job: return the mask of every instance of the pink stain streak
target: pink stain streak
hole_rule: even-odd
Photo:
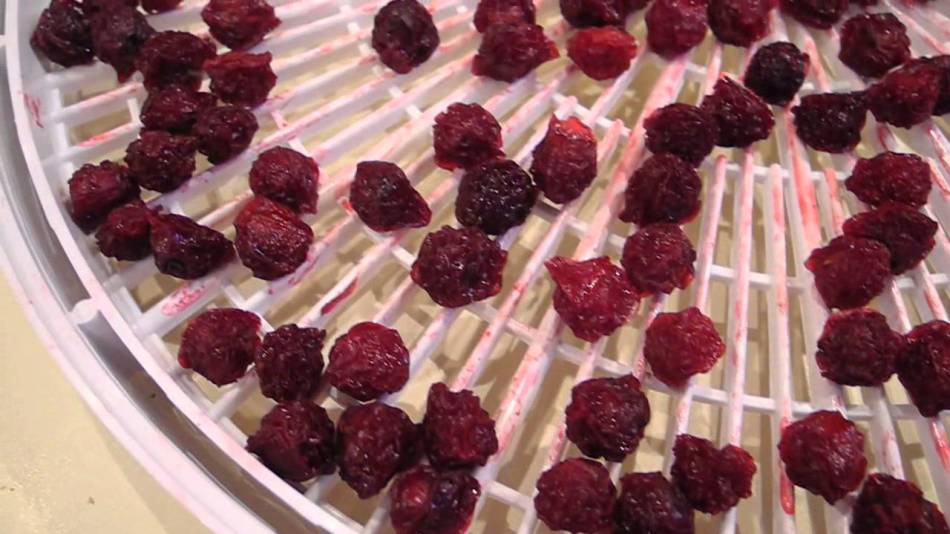
[[[23,93],[23,99],[24,103],[31,115],[35,124],[40,128],[44,128],[41,117],[42,116],[41,109],[41,103],[39,99],[27,93]]]
[[[207,293],[214,283],[206,283],[186,282],[176,289],[169,301],[162,305],[161,312],[166,316],[173,316],[185,310]]]
[[[338,305],[344,301],[354,293],[358,286],[358,278],[356,278],[337,296],[322,307],[321,314],[327,314],[333,311]]]

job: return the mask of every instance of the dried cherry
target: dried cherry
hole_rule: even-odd
[[[752,479],[757,470],[752,456],[742,448],[731,445],[718,449],[708,440],[687,434],[677,435],[673,449],[675,458],[671,471],[672,480],[680,489],[695,509],[710,514],[715,514],[727,511],[737,505],[740,500],[752,496]]]
[[[337,426],[337,446],[340,477],[364,500],[379,493],[397,473],[413,466],[417,459],[420,448],[420,430],[401,409],[376,402],[368,404],[350,406],[342,413]]]
[[[891,279],[890,254],[885,246],[877,241],[847,236],[841,236],[834,239],[826,246],[813,250],[805,264],[806,268],[813,273],[817,289],[827,307],[846,309],[864,306],[884,290],[885,284]]]
[[[678,312],[660,313],[647,328],[645,336],[644,355],[655,377],[670,387],[677,388],[683,387],[694,374],[709,372],[724,353],[726,348],[711,319],[705,315],[695,306]]]
[[[475,478],[464,472],[459,471],[440,473],[425,465],[419,465],[400,475],[394,483],[390,493],[392,523],[396,534],[462,534],[467,531],[481,492],[480,484]]]
[[[96,238],[99,249],[104,256],[124,261],[136,261],[144,258],[151,254],[150,235],[149,209],[138,199],[112,210],[96,233]]]
[[[867,108],[865,93],[834,93],[814,94],[803,97],[798,105],[792,108],[797,136],[807,145],[816,150],[833,153],[843,153],[853,150],[861,140],[861,132],[865,125]]]
[[[134,8],[119,6],[99,13],[90,18],[92,37],[93,49],[97,58],[115,69],[119,82],[125,82],[136,70],[135,61],[145,43],[155,32],[143,15]]]
[[[495,431],[495,422],[481,406],[480,399],[471,390],[463,390],[452,393],[444,383],[435,383],[430,388],[427,400],[426,412],[422,423],[425,452],[431,464],[441,470],[468,468],[485,465],[490,457],[498,451],[498,443]]]
[[[545,265],[556,285],[553,300],[554,307],[561,318],[578,338],[591,342],[610,335],[627,321],[637,306],[639,299],[623,270],[612,263],[608,257],[604,256],[584,261],[576,261],[561,257],[554,257],[546,261]]]
[[[319,167],[312,158],[286,147],[274,147],[261,153],[252,166],[249,177],[250,188],[255,195],[265,197],[282,204],[296,212],[305,213],[316,213],[318,197]]]
[[[202,20],[208,25],[211,35],[222,44],[234,50],[245,50],[261,42],[268,33],[279,26],[281,21],[275,14],[273,7],[265,0],[210,0],[201,12]]]
[[[166,131],[175,134],[189,134],[201,113],[214,107],[218,99],[210,93],[199,92],[177,85],[172,85],[167,87],[155,90],[150,92],[142,107],[140,119],[146,129]]]
[[[572,458],[561,462],[542,473],[536,484],[537,493],[533,501],[539,518],[552,530],[564,530],[576,533],[597,533],[607,530],[612,522],[612,515],[616,500],[616,489],[606,468],[600,463],[588,459]]]
[[[396,164],[380,161],[364,161],[357,165],[355,176],[350,188],[350,201],[354,209],[364,223],[376,232],[389,232],[402,229],[425,227],[431,220],[431,211],[425,200],[413,187],[405,173]]]
[[[902,533],[931,534],[946,534],[950,533],[946,519],[935,504],[925,499],[921,490],[912,483],[881,473],[869,475],[856,501],[852,514],[851,532],[855,534],[879,534]]]
[[[838,22],[848,7],[849,0],[780,0],[779,5],[784,12],[805,25],[819,29],[828,29]]]
[[[886,152],[869,159],[862,158],[857,161],[850,176],[845,181],[846,188],[853,193],[863,202],[874,207],[890,201],[902,203],[915,208],[919,208],[926,204],[931,187],[931,170],[927,162],[917,155],[891,152]]]
[[[210,91],[226,103],[252,108],[258,106],[266,101],[269,93],[275,86],[277,82],[277,77],[271,67],[272,54],[268,52],[258,54],[236,51],[220,55],[205,62],[204,68],[211,80]]]
[[[932,115],[940,96],[942,72],[931,62],[914,61],[887,73],[881,80],[872,85],[867,92],[867,106],[877,121],[904,128],[909,128],[928,119]]]
[[[216,385],[221,386],[235,382],[244,375],[248,367],[254,361],[254,355],[260,344],[259,331],[261,324],[260,318],[254,313],[232,308],[220,308],[206,311],[190,321],[182,336],[178,357],[178,361],[181,367],[192,370]]]
[[[90,232],[98,226],[113,209],[139,197],[140,191],[126,167],[109,161],[104,161],[97,165],[89,164],[84,165],[74,173],[68,182],[70,201],[70,213],[75,223],[85,232]]]
[[[381,62],[398,74],[405,74],[428,60],[439,46],[440,42],[438,31],[428,10],[416,0],[392,0],[375,15],[372,37],[372,45],[378,54]]]
[[[174,135],[164,131],[147,130],[140,133],[140,137],[127,147],[125,161],[135,182],[143,188],[160,192],[171,192],[191,178],[195,170],[196,143],[194,139],[188,136]]]
[[[385,394],[397,392],[407,383],[409,376],[410,360],[409,353],[398,331],[373,322],[363,322],[355,325],[335,341],[329,355],[329,364],[326,371],[326,377],[330,384],[342,392],[360,401],[367,401],[375,399]]]
[[[477,76],[486,76],[500,81],[513,82],[523,77],[544,63],[559,57],[559,53],[555,43],[545,36],[542,26],[521,22],[489,26],[484,34],[478,52],[473,61],[472,72]]]
[[[262,420],[259,430],[248,438],[247,450],[259,457],[262,463],[283,479],[296,482],[303,482],[319,475],[330,474],[335,470],[334,426],[325,409],[308,401],[293,401],[276,405]]]
[[[772,6],[770,0],[709,0],[708,11],[709,26],[716,38],[723,43],[743,47],[749,47],[766,36],[769,31],[770,24],[769,19]]]
[[[650,157],[642,165],[630,178],[625,193],[625,205],[619,216],[622,221],[643,225],[662,222],[682,224],[694,218],[701,208],[700,194],[702,183],[699,176],[691,165],[671,154],[658,154]]]
[[[615,534],[694,534],[694,512],[689,502],[679,489],[658,472],[650,473],[631,473],[621,479],[621,490],[614,512]]]
[[[233,259],[235,254],[233,244],[222,234],[214,229],[203,226],[184,216],[172,214],[151,214],[150,219],[150,241],[156,265],[159,271],[168,275],[187,280],[201,278]]]
[[[445,307],[456,308],[497,295],[502,287],[502,274],[508,254],[477,228],[456,229],[445,226],[439,230],[428,235],[424,240],[411,271],[412,280],[426,291],[435,302]]]
[[[676,288],[685,289],[693,279],[696,253],[689,239],[678,225],[663,223],[655,223],[641,228],[627,239],[624,245],[621,262],[634,288],[642,295],[665,293],[669,294]]]
[[[744,148],[755,142],[768,138],[774,123],[773,115],[767,104],[759,96],[727,77],[721,77],[715,85],[713,93],[705,96],[700,107],[713,118],[717,125],[716,145],[724,147],[735,147]]]
[[[255,369],[263,395],[278,402],[309,399],[316,393],[324,366],[324,361],[321,352],[326,335],[326,331],[316,328],[302,328],[292,324],[284,325],[265,335],[262,343],[254,358]]]
[[[34,49],[51,61],[65,67],[69,67],[92,63],[94,58],[92,33],[89,22],[83,14],[80,4],[75,0],[52,0],[49,6],[41,13],[36,27],[31,36],[30,42]]]
[[[456,217],[463,226],[476,227],[490,235],[499,235],[516,226],[523,224],[537,200],[538,191],[528,173],[511,160],[493,160],[484,162],[466,171],[460,182],[455,210]]]
[[[744,85],[771,105],[786,106],[794,97],[803,84],[809,63],[809,56],[801,51],[793,44],[789,42],[774,42],[759,48],[753,56],[746,70],[744,77]]]
[[[890,329],[884,316],[872,309],[862,308],[833,314],[828,318],[817,344],[816,360],[822,376],[839,384],[858,386],[878,386],[889,380],[895,371],[895,360],[904,343],[902,336]]]
[[[847,20],[841,28],[839,58],[844,64],[860,75],[867,77],[880,77],[888,71],[911,58],[910,41],[906,33],[906,27],[891,13],[876,13],[857,15]]]
[[[900,274],[915,267],[926,258],[935,245],[934,237],[938,229],[938,223],[913,208],[899,203],[887,202],[870,211],[859,213],[844,222],[843,234],[857,238],[873,239],[885,245],[890,253],[890,266],[892,274]]]
[[[576,28],[611,26],[622,26],[630,10],[625,0],[559,0],[561,14],[570,25]]]
[[[624,30],[614,26],[606,26],[583,29],[575,33],[567,42],[568,56],[589,78],[600,81],[616,78],[629,69],[632,60],[638,52],[638,46],[635,38]]]
[[[634,452],[643,436],[651,415],[649,402],[641,390],[640,382],[631,374],[616,378],[593,378],[577,384],[571,391],[571,402],[565,410],[566,435],[585,455],[596,458],[602,457],[610,462],[622,462],[626,456]]]
[[[651,50],[660,55],[669,58],[681,55],[698,45],[704,40],[707,30],[707,0],[655,0],[645,15],[645,19],[647,30],[647,41]]]
[[[897,359],[897,375],[922,416],[935,417],[943,410],[950,409],[950,322],[934,320],[927,323],[917,326],[908,333],[904,347]]]
[[[206,110],[200,114],[194,128],[198,151],[205,155],[212,164],[218,164],[230,160],[248,148],[258,128],[258,124],[254,114],[245,108],[234,106],[223,106]]]
[[[471,104],[455,103],[436,116],[433,128],[433,140],[436,164],[440,167],[449,170],[470,168],[481,162],[503,158],[501,127],[493,115],[475,102]]]
[[[778,449],[788,477],[794,484],[823,497],[829,504],[833,504],[858,487],[865,476],[867,462],[864,452],[864,437],[855,424],[835,411],[817,411],[783,429]]]
[[[530,171],[538,188],[553,202],[563,204],[577,199],[597,176],[597,141],[591,129],[573,116],[563,121],[552,115],[545,137],[534,149]]]
[[[715,147],[718,133],[717,123],[710,114],[698,107],[683,103],[673,103],[659,109],[646,118],[644,125],[646,136],[646,146],[654,154],[672,154],[696,167],[708,156]]]
[[[474,25],[479,32],[485,32],[490,25],[497,24],[508,24],[518,22],[535,23],[536,9],[533,0],[480,0],[474,15]]]
[[[313,240],[313,232],[309,225],[299,219],[289,208],[264,197],[254,197],[242,210],[235,219],[234,225],[236,230],[235,245],[239,257],[244,265],[252,271],[255,277],[265,280],[274,280],[294,272],[306,259]]]
[[[145,87],[150,91],[174,85],[197,91],[201,84],[203,76],[202,70],[204,62],[216,55],[216,50],[213,44],[190,33],[177,31],[166,31],[153,34],[141,48],[135,63],[136,68],[143,74]]]

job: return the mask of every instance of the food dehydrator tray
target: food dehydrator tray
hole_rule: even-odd
[[[117,266],[99,255],[94,243],[67,219],[65,182],[82,163],[118,158],[135,137],[144,90],[136,80],[118,86],[106,64],[64,70],[44,68],[28,44],[29,35],[45,2],[12,0],[4,7],[9,106],[17,128],[4,134],[4,247],[7,272],[53,353],[95,411],[152,474],[213,529],[222,532],[291,531],[372,532],[389,530],[385,495],[361,502],[337,477],[327,476],[303,486],[284,483],[242,448],[268,406],[252,374],[221,390],[179,368],[174,356],[184,323],[207,306],[232,306],[259,312],[268,328],[292,322],[327,328],[330,340],[361,320],[375,320],[399,329],[412,353],[412,379],[404,391],[390,397],[418,421],[428,385],[437,380],[476,390],[496,420],[501,451],[476,473],[484,490],[472,532],[541,532],[531,501],[539,472],[566,455],[579,455],[565,440],[562,418],[568,391],[575,380],[632,372],[644,378],[654,415],[638,451],[610,473],[669,469],[672,437],[684,431],[748,449],[759,464],[752,497],[722,516],[696,515],[699,532],[845,532],[848,500],[833,507],[791,485],[781,472],[774,446],[783,425],[818,408],[841,408],[867,432],[872,468],[915,481],[945,511],[950,510],[950,452],[946,418],[922,419],[895,378],[882,388],[840,388],[819,376],[812,354],[827,313],[801,263],[811,250],[837,233],[846,215],[862,209],[841,187],[855,156],[812,153],[797,140],[788,111],[777,111],[773,136],[745,151],[717,149],[699,170],[705,181],[702,215],[686,228],[698,251],[696,277],[689,289],[643,303],[633,322],[608,339],[588,345],[567,334],[550,305],[552,287],[541,266],[549,256],[617,257],[630,228],[614,218],[628,176],[645,157],[642,117],[673,100],[696,104],[723,72],[739,76],[753,51],[718,45],[711,34],[692,52],[672,62],[642,50],[628,71],[612,82],[593,84],[562,57],[512,85],[472,77],[469,69],[479,36],[470,25],[475,0],[428,0],[443,42],[430,62],[398,78],[380,66],[367,42],[373,15],[384,2],[373,0],[272,0],[284,24],[255,49],[273,51],[280,85],[256,112],[262,128],[249,151],[229,163],[203,169],[182,188],[149,201],[227,232],[233,217],[248,197],[246,172],[261,148],[284,144],[311,154],[321,165],[320,208],[310,222],[317,237],[304,265],[288,279],[263,284],[236,262],[198,281],[182,282],[158,275],[151,260]],[[431,229],[454,222],[450,205],[459,175],[436,169],[430,154],[433,116],[454,101],[479,101],[502,121],[506,152],[523,165],[546,130],[549,115],[576,116],[593,127],[599,141],[599,178],[580,200],[562,209],[541,201],[526,224],[499,238],[510,254],[501,295],[455,311],[439,308],[411,283],[407,273],[426,230],[374,235],[356,218],[344,197],[356,160],[381,159],[399,162],[433,208]],[[928,262],[896,280],[875,302],[900,332],[932,318],[947,319],[950,249],[945,228],[950,224],[950,124],[938,118],[908,130],[887,128],[869,117],[858,156],[889,149],[917,152],[932,164],[935,186],[926,213],[942,224]],[[697,305],[713,318],[728,345],[726,358],[680,393],[671,391],[646,373],[641,332],[656,313]],[[773,10],[771,35],[758,44],[789,38],[813,58],[802,94],[861,87],[861,81],[837,61],[836,31],[810,31]],[[893,12],[907,26],[915,56],[950,51],[950,7],[945,0],[919,4],[882,0],[878,7]],[[206,32],[198,14],[203,1],[186,1],[180,9],[148,18],[156,28]],[[538,0],[538,20],[563,51],[567,29],[553,0]],[[319,397],[335,417],[347,401],[324,392]],[[627,24],[644,48],[643,10]]]

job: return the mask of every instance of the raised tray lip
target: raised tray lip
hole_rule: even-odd
[[[9,150],[0,163],[0,219],[3,223],[0,233],[0,268],[10,282],[17,299],[43,342],[68,378],[98,418],[141,465],[173,496],[213,532],[242,534],[274,532],[273,528],[250,510],[232,493],[164,434],[134,403],[83,339],[82,333],[56,295],[56,284],[41,267],[28,233],[15,216],[14,202],[18,200],[9,188],[11,175],[29,177],[42,208],[43,217],[55,236],[57,245],[66,257],[101,315],[126,347],[135,355],[135,360],[159,386],[180,416],[185,418],[248,475],[304,516],[314,527],[332,532],[349,530],[340,520],[311,502],[248,455],[243,460],[227,453],[225,444],[232,439],[194,403],[154,360],[106,295],[73,239],[33,143],[21,141],[32,137],[33,122],[24,100],[21,61],[34,55],[28,43],[29,33],[19,31],[26,26],[19,8],[21,0],[1,1],[5,6],[4,35],[0,37],[6,50],[3,74],[7,79],[9,94],[5,96],[0,115],[12,114],[17,130],[0,132],[0,143],[20,150]]]

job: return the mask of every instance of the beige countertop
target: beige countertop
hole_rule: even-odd
[[[0,343],[3,355],[0,359],[0,530],[4,534],[77,534],[126,532],[140,534],[203,534],[209,532],[144,471],[98,421],[64,377],[56,363],[43,347],[12,295],[6,280],[0,275]]]

